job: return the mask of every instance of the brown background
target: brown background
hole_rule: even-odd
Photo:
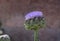
[[[0,20],[2,21],[3,25],[2,27],[5,29],[6,33],[10,35],[12,39],[10,40],[15,41],[33,41],[33,31],[26,31],[24,28],[24,18],[25,14],[31,11],[36,11],[34,10],[42,11],[43,12],[46,19],[47,26],[46,27],[46,28],[40,30],[39,35],[39,39],[42,41],[60,41],[59,37],[60,39],[60,34],[59,36],[60,32],[60,13],[59,15],[60,11],[60,0],[0,0]]]

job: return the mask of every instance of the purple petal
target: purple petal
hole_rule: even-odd
[[[43,17],[43,13],[40,11],[34,11],[29,13],[25,16],[25,20],[26,20],[36,17],[40,17],[38,16]]]

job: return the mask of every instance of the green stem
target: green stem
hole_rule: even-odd
[[[35,30],[34,33],[34,41],[39,41],[38,38],[38,30]]]

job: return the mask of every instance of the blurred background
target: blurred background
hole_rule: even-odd
[[[33,41],[33,33],[34,35],[33,31],[27,30],[29,31],[25,30],[24,25],[24,16],[29,12],[34,11],[38,11],[36,10],[41,11],[42,11],[46,19],[46,24],[47,24],[45,28],[40,29],[39,34],[39,40],[44,41],[60,41],[60,13],[59,15],[60,11],[60,0],[0,0],[0,20],[1,20],[3,25],[2,26],[4,29],[6,34],[7,32],[8,36],[9,34],[11,38],[11,41]]]

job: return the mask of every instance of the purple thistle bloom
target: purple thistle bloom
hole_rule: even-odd
[[[43,17],[43,13],[40,11],[34,11],[29,13],[25,16],[25,20],[26,20],[36,17]]]

